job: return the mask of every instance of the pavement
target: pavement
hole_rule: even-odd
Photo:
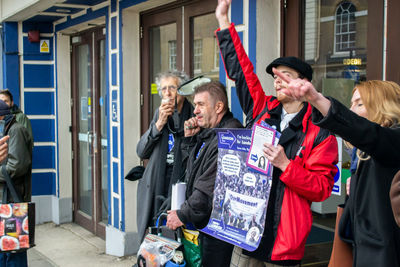
[[[36,225],[35,232],[35,240],[36,246],[28,250],[28,263],[29,267],[50,267],[59,266],[90,267],[94,266],[105,267],[132,267],[136,262],[136,257],[132,256],[118,257],[105,254],[105,241],[78,225],[73,223],[69,223],[58,225],[51,223],[44,223],[46,224]],[[302,262],[302,266],[311,267],[327,267],[332,247],[332,241],[327,240],[319,243],[309,244],[306,247],[305,254]]]
[[[69,223],[58,225],[51,223],[44,223],[46,224],[36,225],[35,232],[35,240],[36,246],[28,250],[28,265],[31,267],[49,267],[58,266],[62,267],[66,266],[83,267],[99,266],[110,267],[114,266],[118,267],[121,266],[132,267],[136,262],[136,257],[132,256],[118,257],[105,254],[105,241],[78,225],[73,223]]]

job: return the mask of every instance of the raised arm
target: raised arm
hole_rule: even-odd
[[[228,11],[231,0],[220,0],[216,9],[216,15],[220,28],[215,32],[219,45],[221,54],[226,72],[229,78],[235,82],[236,90],[239,101],[243,111],[247,116],[247,122],[248,122],[254,119],[264,110],[267,101],[271,100],[271,96],[266,96],[258,78],[254,71],[253,66],[244,49],[238,34],[235,29],[234,25],[229,22],[228,15]]]
[[[338,135],[359,149],[367,153],[377,160],[386,165],[396,165],[400,160],[400,153],[397,152],[400,150],[400,128],[391,128],[383,127],[360,116],[350,110],[334,98],[327,98],[317,91],[311,83],[298,79],[292,79],[286,76],[277,70],[273,69],[274,74],[278,76],[288,83],[287,89],[282,89],[284,93],[296,99],[309,102],[315,109],[313,113],[313,123],[323,128],[325,128]]]

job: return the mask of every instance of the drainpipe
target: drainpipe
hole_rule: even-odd
[[[384,14],[383,18],[384,22],[384,27],[383,46],[383,58],[382,75],[382,80],[386,80],[386,70],[387,44],[387,4],[388,6],[387,0],[384,0]]]

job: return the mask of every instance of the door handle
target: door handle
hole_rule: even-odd
[[[93,137],[94,149],[94,153],[97,154],[98,152],[97,136],[97,134],[95,133],[93,133]]]
[[[90,153],[90,144],[92,140],[91,139],[93,135],[93,132],[92,131],[88,131],[87,134],[88,141],[87,142],[87,149],[89,155]]]

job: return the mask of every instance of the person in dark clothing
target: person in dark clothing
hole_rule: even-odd
[[[137,208],[138,242],[141,243],[145,235],[146,229],[150,226],[154,226],[158,215],[162,212],[166,212],[170,203],[168,196],[170,195],[172,184],[176,183],[179,179],[184,178],[185,164],[187,158],[188,152],[182,151],[181,142],[184,134],[183,125],[186,120],[193,116],[193,107],[185,97],[178,94],[177,90],[179,86],[189,79],[185,72],[171,71],[158,74],[156,81],[159,94],[162,98],[162,103],[155,113],[154,117],[150,124],[149,128],[140,139],[136,148],[138,156],[142,159],[149,159],[142,177],[139,181],[137,193],[137,203],[140,203]]]
[[[26,128],[32,140],[33,140],[33,136],[31,124],[29,119],[19,108],[14,102],[12,93],[7,89],[3,89],[5,90],[0,90],[0,99],[4,101],[10,108],[10,112],[15,115],[16,121],[22,125]]]
[[[5,120],[5,126],[3,135],[9,135],[8,152],[8,156],[5,161],[0,167],[0,191],[2,195],[1,199],[3,204],[17,202],[12,198],[11,194],[5,185],[6,183],[5,177],[3,173],[3,168],[7,172],[11,179],[17,194],[22,202],[31,202],[31,183],[32,161],[32,155],[33,141],[26,128],[17,122],[16,121],[15,115],[11,114],[9,106],[4,101],[0,100],[0,120]],[[21,252],[13,253],[0,253],[0,266],[20,266],[22,267],[27,266],[27,254],[25,250]]]
[[[278,146],[264,144],[264,156],[273,164],[272,183],[271,190],[267,206],[264,231],[259,246],[255,251],[251,252],[235,247],[232,258],[231,266],[298,266],[304,254],[305,244],[312,225],[311,203],[325,200],[331,195],[338,158],[338,148],[336,139],[330,132],[311,123],[312,107],[306,103],[294,99],[282,93],[285,84],[281,78],[274,76],[274,85],[276,92],[276,97],[266,95],[243,47],[233,24],[229,22],[228,15],[230,0],[219,0],[216,11],[216,15],[220,28],[216,32],[216,36],[219,43],[221,54],[228,77],[235,81],[236,92],[243,111],[246,115],[246,127],[251,128],[254,123],[266,122],[281,132]],[[310,65],[296,57],[282,57],[274,60],[266,69],[267,73],[272,75],[272,67],[278,68],[288,76],[310,81],[312,77],[312,69]]]
[[[391,208],[389,193],[392,181],[395,174],[400,168],[400,86],[394,82],[374,80],[363,82],[354,87],[350,110],[333,98],[326,98],[314,88],[312,84],[298,79],[290,79],[275,69],[275,74],[288,82],[288,88],[284,89],[284,93],[296,99],[307,101],[313,106],[313,122],[337,134],[357,148],[359,157],[357,169],[350,182],[350,192],[338,228],[340,239],[353,245],[353,266],[400,266],[400,230],[395,221]]]
[[[167,224],[169,228],[174,229],[188,223],[192,223],[197,229],[203,229],[207,224],[211,214],[214,187],[217,169],[218,146],[218,142],[216,134],[213,128],[241,128],[243,127],[239,121],[234,118],[228,107],[228,102],[225,88],[220,82],[210,82],[196,88],[194,94],[195,116],[185,122],[185,139],[195,139],[195,145],[191,151],[187,164],[187,171],[185,179],[187,184],[186,199],[179,210],[174,210],[168,211]],[[206,267],[210,266],[228,266],[230,261],[233,245],[224,242],[201,232],[200,233],[200,239],[202,243],[202,265]]]

